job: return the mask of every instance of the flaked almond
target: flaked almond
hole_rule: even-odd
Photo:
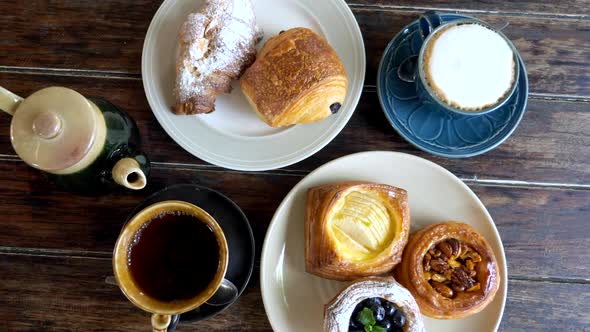
[[[465,266],[471,271],[473,271],[475,266],[474,262],[472,260],[468,259],[467,261],[466,259]]]
[[[448,262],[450,267],[455,268],[462,266],[461,263],[453,259],[450,259]]]
[[[464,259],[468,256],[466,256],[471,250],[465,243],[461,243],[461,248],[459,256],[462,259]]]
[[[481,286],[480,287],[480,283],[476,283],[476,284],[466,290],[467,292],[471,292],[475,291],[480,290]]]
[[[471,252],[469,256],[472,260],[474,263],[478,263],[482,261],[482,259],[480,255],[476,252]]]
[[[431,255],[428,253],[426,253],[423,261],[424,267],[424,271],[430,271],[431,267],[430,262],[431,264]]]
[[[448,279],[447,278],[440,274],[435,274],[437,273],[433,274],[432,275],[431,279],[437,282],[443,283],[444,282]]]
[[[447,280],[451,280],[452,276],[452,269],[449,269],[443,273],[443,275]]]

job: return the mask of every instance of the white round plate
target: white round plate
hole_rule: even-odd
[[[292,27],[308,27],[326,38],[338,53],[346,69],[349,81],[347,96],[343,106],[337,114],[317,123],[277,129],[266,125],[253,111],[241,91],[238,82],[234,82],[232,92],[218,97],[216,101],[216,112],[204,115],[180,116],[172,114],[170,107],[174,104],[175,56],[178,30],[188,14],[200,8],[204,0],[165,0],[152,20],[145,39],[142,57],[142,75],[145,92],[151,108],[160,124],[172,139],[193,155],[215,165],[237,170],[254,171],[274,169],[290,165],[309,157],[329,143],[347,123],[358,103],[363,87],[365,72],[365,54],[362,36],[358,25],[350,9],[343,0],[253,0],[258,25],[264,30],[265,37],[259,45],[259,49],[269,37]]]
[[[378,182],[403,188],[408,191],[409,198],[412,232],[434,223],[451,220],[463,221],[474,227],[488,240],[494,251],[500,270],[501,286],[493,302],[481,312],[468,318],[456,320],[438,320],[424,317],[426,331],[450,332],[463,331],[495,331],[499,325],[505,304],[507,288],[507,271],[504,251],[501,240],[492,219],[484,206],[474,193],[459,179],[443,168],[427,160],[406,154],[390,152],[364,152],[343,157],[326,164],[311,173],[296,185],[285,198],[277,210],[266,235],[261,258],[261,289],[265,309],[274,331],[305,331],[310,332],[322,330],[324,306],[344,287],[345,283],[325,279],[306,273],[304,265],[304,217],[307,190],[315,186],[333,182],[356,180]]]

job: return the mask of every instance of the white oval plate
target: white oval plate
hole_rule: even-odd
[[[347,71],[349,86],[346,99],[338,114],[318,123],[294,126],[280,129],[272,128],[259,119],[248,103],[241,91],[238,82],[234,82],[232,92],[218,97],[216,101],[216,111],[206,115],[176,116],[169,109],[174,104],[175,54],[178,32],[187,15],[200,7],[203,0],[166,0],[160,7],[152,20],[145,38],[142,57],[142,75],[145,92],[151,108],[160,124],[172,139],[193,155],[215,165],[237,170],[254,171],[274,169],[290,165],[309,157],[329,143],[344,127],[357,106],[363,87],[365,72],[365,54],[362,36],[358,25],[350,9],[343,0],[254,0],[255,10],[258,25],[264,30],[265,38],[259,45],[260,48],[269,37],[289,28],[301,26],[310,28],[325,37],[338,53]]]
[[[500,270],[501,286],[493,302],[481,312],[468,318],[456,320],[438,320],[424,317],[426,331],[450,332],[463,331],[496,331],[500,323],[506,299],[507,285],[507,269],[502,242],[492,219],[484,206],[474,193],[460,180],[444,168],[424,159],[406,154],[390,152],[364,152],[343,157],[323,165],[308,175],[293,188],[276,211],[266,235],[261,258],[261,289],[265,309],[274,331],[322,331],[324,304],[328,302],[341,290],[345,283],[325,279],[306,273],[304,265],[304,217],[307,190],[312,187],[331,182],[358,180],[388,184],[406,189],[409,196],[412,232],[434,223],[451,220],[463,221],[474,227],[488,240],[494,251]]]

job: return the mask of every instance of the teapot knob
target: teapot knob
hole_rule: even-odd
[[[59,117],[53,112],[46,111],[37,115],[33,121],[32,126],[32,131],[38,136],[45,139],[50,139],[55,137],[61,132],[62,128],[62,123]]]

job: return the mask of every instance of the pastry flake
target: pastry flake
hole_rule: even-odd
[[[391,186],[366,182],[345,182],[322,185],[308,190],[305,226],[305,260],[307,272],[329,279],[342,280],[350,280],[360,277],[377,275],[389,272],[400,262],[403,249],[408,240],[410,224],[409,209],[406,190]]]

